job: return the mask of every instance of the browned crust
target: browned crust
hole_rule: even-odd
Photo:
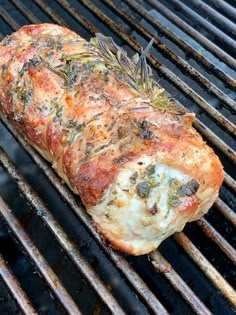
[[[24,73],[20,74],[22,67],[33,58],[42,58],[54,65],[59,64],[63,54],[84,52],[88,44],[72,31],[58,26],[47,24],[25,26],[11,36],[8,40],[11,44],[6,45],[6,40],[0,44],[0,69],[2,73],[0,77],[0,85],[3,92],[0,95],[1,110],[10,118],[21,133],[51,162],[56,170],[80,196],[84,204],[87,208],[98,203],[101,199],[105,191],[115,179],[121,167],[126,163],[144,154],[158,157],[159,161],[177,168],[195,179],[201,184],[200,191],[212,186],[217,192],[223,180],[223,172],[221,164],[218,158],[191,126],[192,117],[186,115],[180,116],[158,110],[141,101],[137,102],[136,99],[142,97],[139,93],[117,79],[112,70],[86,72],[87,76],[83,83],[76,84],[66,89],[64,80],[45,66],[43,62],[36,66],[29,67]],[[131,245],[123,242],[110,239],[114,246],[126,252],[136,254]],[[56,35],[56,41],[61,44],[60,49],[49,47],[45,44],[53,31],[59,31]],[[150,139],[145,138],[142,132],[142,122],[146,120],[150,121],[149,131],[155,135]],[[65,127],[67,122],[75,121],[80,134],[75,141],[70,142],[75,128]],[[25,91],[32,91],[30,105],[26,105],[22,89],[18,88],[19,82],[24,85]],[[209,168],[206,175],[200,166],[209,161]],[[57,106],[61,106],[61,117],[56,117]],[[74,63],[83,70],[83,61],[79,60]],[[190,204],[185,210],[191,212],[197,209]],[[51,113],[46,114],[47,110],[41,106],[50,106]],[[65,42],[68,35],[72,36],[71,42]],[[144,106],[145,110],[138,110]]]

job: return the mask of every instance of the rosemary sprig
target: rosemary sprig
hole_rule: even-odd
[[[40,58],[41,60],[48,69],[59,76],[64,79],[66,86],[69,87],[73,84],[76,78],[76,72],[72,65],[72,60],[74,59],[65,59],[66,61],[63,70],[59,70],[55,68],[57,67],[53,67],[46,61],[40,56]]]
[[[54,68],[46,61],[40,56],[39,57],[40,59],[47,68],[54,73],[58,75],[66,81],[67,81],[67,77],[65,73],[63,71],[59,70],[58,70]]]
[[[135,76],[135,79],[138,79],[138,75],[140,71],[141,81],[141,83],[147,90],[148,91],[153,88],[154,80],[153,82],[152,75],[152,71],[150,67],[147,63],[146,59],[146,55],[149,51],[152,45],[154,40],[152,39],[149,43],[144,50],[142,48],[141,55],[136,64],[134,76]]]
[[[106,37],[103,35],[98,33],[95,38],[94,36],[90,41],[98,50],[99,55],[104,61],[107,67],[113,70],[116,74],[118,78],[132,87],[146,97],[150,99],[150,105],[157,108],[162,111],[170,112],[177,115],[184,115],[186,112],[173,103],[170,98],[166,94],[164,89],[159,88],[157,84],[152,77],[153,76],[151,68],[147,63],[146,56],[150,49],[153,43],[153,38],[148,44],[145,49],[142,49],[140,57],[137,53],[131,58],[129,58],[126,51],[115,43],[111,37]]]
[[[59,60],[63,61],[67,61],[78,60],[84,58],[94,57],[94,53],[90,52],[82,52],[80,53],[73,54],[71,55],[66,55],[64,56]]]
[[[145,94],[149,94],[153,88],[155,84],[154,80],[152,78],[152,73],[151,68],[147,64],[146,59],[146,55],[152,46],[153,40],[150,41],[150,42],[144,50],[142,50],[141,55],[135,54],[133,58],[131,59],[127,56],[127,52],[116,44],[111,37],[106,37],[101,34],[96,34],[96,37],[91,39],[90,41],[98,50],[100,55],[103,59],[108,67],[115,71],[119,79],[120,79],[140,92],[145,92]]]

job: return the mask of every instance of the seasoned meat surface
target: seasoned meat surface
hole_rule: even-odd
[[[29,143],[46,159],[51,162],[56,172],[81,199],[88,212],[92,217],[98,229],[111,243],[114,247],[131,254],[138,255],[153,251],[167,237],[177,231],[182,230],[186,222],[198,219],[209,209],[217,197],[223,178],[223,171],[219,159],[192,126],[194,115],[183,111],[167,98],[163,90],[157,87],[151,76],[151,70],[146,64],[144,52],[139,59],[130,60],[124,51],[117,46],[112,40],[99,34],[89,42],[68,29],[52,24],[27,25],[15,33],[5,38],[0,44],[0,108]]]

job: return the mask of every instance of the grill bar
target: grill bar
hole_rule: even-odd
[[[210,92],[216,96],[224,103],[228,105],[232,109],[236,110],[236,102],[226,95],[212,83],[200,73],[196,70],[184,60],[176,54],[171,50],[155,36],[147,30],[140,24],[127,14],[116,6],[115,6],[111,0],[102,0],[102,2],[112,9],[115,13],[121,17],[135,29],[140,33],[138,34],[143,34],[146,38],[150,40],[153,38],[156,45],[157,49],[162,52],[166,55],[177,64],[180,66],[190,75],[197,81],[201,83]]]
[[[46,1],[40,0],[35,0],[35,1],[38,5],[42,9],[56,22],[58,21],[58,16],[61,20],[62,18],[53,11],[45,2]],[[87,21],[87,19],[82,16],[82,15],[78,13],[77,21],[82,25],[86,24],[86,29],[88,29],[91,33],[95,33],[98,31],[91,23]]]
[[[22,227],[20,223],[14,216],[9,208],[4,201],[0,197],[0,212],[5,221],[14,233],[29,256],[37,267],[40,272],[51,288],[55,295],[66,310],[67,310],[68,314],[75,315],[80,315],[81,313],[76,305],[68,293],[65,289],[56,275],[52,269],[36,247],[31,240]],[[31,314],[30,312],[26,314]]]
[[[204,256],[196,247],[190,240],[190,239],[181,232],[174,234],[174,238],[177,242],[186,252],[197,265],[204,273],[216,287],[218,289],[222,292],[227,300],[235,307],[236,307],[236,292],[231,286],[220,274]]]
[[[39,7],[45,11],[53,20],[58,22],[61,21],[61,25],[67,26],[67,24],[63,18],[62,18],[57,14],[43,1],[35,0],[35,1]],[[35,24],[37,23],[41,23],[41,21],[39,20],[28,10],[25,7],[20,1],[16,0],[11,0],[18,9],[27,17],[29,21]],[[85,25],[86,25],[86,29],[92,34],[98,32],[97,28],[93,26],[94,25],[89,22],[88,22],[86,18],[78,12],[76,19],[80,24]],[[71,5],[68,4],[68,6],[72,12],[74,9]],[[72,16],[74,15],[70,12]]]
[[[190,56],[191,56],[196,60],[201,63],[209,70],[217,76],[224,82],[228,84],[231,88],[236,88],[236,83],[234,79],[229,76],[220,69],[218,68],[206,58],[200,54],[198,53],[187,44],[182,39],[178,37],[173,33],[164,25],[159,22],[156,18],[150,15],[146,9],[145,9],[134,0],[123,0],[123,1],[135,10],[138,14],[144,18],[168,38],[182,49]]]
[[[218,200],[214,203],[214,205],[225,217],[226,218],[235,226],[236,226],[236,213],[220,199],[216,199]]]
[[[160,3],[158,1],[152,0],[147,0],[147,2],[163,15],[194,39],[196,40],[203,46],[231,67],[236,69],[236,60],[233,58],[222,49],[220,48],[209,40],[204,36],[198,32],[192,27],[185,22]]]
[[[53,186],[55,187],[62,197],[72,209],[83,223],[87,229],[98,243],[103,249],[113,262],[118,269],[122,272],[135,289],[154,313],[159,315],[163,315],[168,314],[162,305],[155,296],[150,290],[145,283],[141,278],[121,255],[114,251],[109,247],[105,246],[100,236],[97,232],[88,214],[84,211],[82,206],[78,204],[78,202],[73,194],[66,186],[62,184],[60,180],[52,169],[48,165],[42,157],[37,154],[31,146],[26,143],[26,142],[16,131],[1,113],[0,114],[1,120],[14,136],[24,149],[28,152],[30,156],[35,162],[43,171],[46,176]]]
[[[226,15],[232,20],[230,21],[235,21],[236,23],[236,9],[232,6],[226,2],[222,0],[208,0],[209,3],[210,1],[211,6],[212,6],[218,10],[222,12]]]
[[[31,302],[21,287],[18,281],[7,264],[4,260],[4,259],[0,252],[0,276],[18,304],[23,314],[28,315],[38,315],[38,313],[34,308],[31,303]]]
[[[226,32],[230,33],[231,36],[236,36],[236,24],[232,22],[221,14],[212,8],[207,4],[202,1],[198,0],[192,0],[191,3],[196,7],[200,8],[210,17],[214,18],[215,22],[216,20],[218,24],[219,22],[221,26],[225,31],[226,29]]]
[[[7,13],[5,9],[3,9],[0,5],[0,16],[10,25],[12,29],[16,30],[19,29],[19,24],[15,22],[15,20]]]
[[[220,30],[201,16],[186,5],[182,3],[178,0],[169,0],[169,2],[182,11],[184,14],[186,16],[192,20],[195,20],[200,25],[211,32],[216,37],[227,44],[231,49],[236,50],[236,45],[235,41],[226,34]],[[194,0],[193,0],[193,4],[194,2]]]
[[[36,213],[49,228],[56,238],[62,247],[77,267],[82,273],[96,291],[103,301],[106,303],[110,310],[116,314],[124,314],[120,306],[94,271],[86,261],[81,255],[72,241],[68,237],[53,217],[42,201],[36,193],[32,189],[28,183],[27,183],[6,154],[0,146],[0,161],[3,166],[17,183],[18,187],[23,194],[33,207]]]
[[[195,121],[193,122],[193,126],[203,135],[210,141],[220,150],[232,161],[235,163],[236,163],[236,152],[232,149],[220,138],[210,130],[207,126],[202,123],[199,119],[195,118]]]
[[[95,34],[95,33],[99,32],[97,28],[80,14],[73,6],[68,3],[66,3],[65,5],[64,3],[64,8],[71,14],[73,18],[77,21],[88,30],[91,34]],[[59,0],[55,0],[60,4],[61,4],[61,1]],[[53,17],[53,16],[54,15],[50,16]],[[42,2],[41,0],[40,2]],[[43,6],[42,7],[43,9]]]
[[[54,14],[58,24],[62,26],[69,27],[67,23],[66,23],[64,19],[55,13],[54,12],[44,1],[34,0],[34,1],[38,6],[42,8],[42,5],[45,12],[46,11],[50,17],[51,14]]]
[[[34,20],[33,23],[38,24],[40,23],[40,20],[32,14],[33,13],[20,2],[21,1],[15,0],[11,0],[11,1],[15,6],[27,19],[31,20],[31,18]]]
[[[205,315],[209,315],[212,314],[208,308],[203,304],[191,289],[183,280],[179,275],[172,267],[171,264],[157,251],[155,251],[150,254],[149,253],[149,258],[154,267],[158,273],[162,273],[169,281],[171,284],[181,295],[197,314]]]
[[[236,181],[229,175],[225,172],[224,173],[224,184],[228,186],[228,188],[232,190],[234,193],[236,190]]]
[[[236,264],[236,250],[219,234],[210,223],[205,220],[207,219],[202,218],[198,220],[197,223],[201,228],[205,235],[208,237],[217,244],[226,255],[231,259],[234,264]]]
[[[151,64],[176,85],[186,94],[190,97],[202,108],[208,113],[217,121],[227,129],[232,135],[236,135],[236,129],[235,125],[208,103],[199,95],[191,88],[184,82],[177,77],[174,73],[164,66],[153,56],[147,56],[147,58]],[[109,27],[117,34],[128,44],[139,53],[141,52],[141,45],[116,24],[89,0],[80,0],[85,6],[105,23]],[[61,4],[66,2],[64,0],[60,0]]]
[[[234,191],[235,193],[236,191],[236,181],[229,175],[225,172],[224,175],[224,180],[228,187]]]

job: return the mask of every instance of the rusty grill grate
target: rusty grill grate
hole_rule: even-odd
[[[24,1],[12,0],[2,0],[0,6],[1,38],[25,24],[45,22],[53,22],[72,28],[84,37],[88,39],[98,31],[114,37],[118,44],[123,45],[132,52],[139,51],[153,36],[154,44],[148,59],[155,70],[156,78],[180,105],[188,108],[198,114],[194,126],[215,149],[225,166],[225,179],[220,195],[209,214],[197,222],[189,224],[183,232],[175,234],[148,257],[130,257],[114,251],[104,243],[79,201],[60,180],[51,168],[25,141],[14,129],[1,114],[0,139],[0,162],[3,167],[0,175],[9,177],[27,202],[21,200],[14,204],[14,195],[10,194],[7,187],[0,188],[0,212],[2,221],[9,230],[6,234],[13,238],[33,264],[34,272],[39,274],[57,307],[47,314],[106,314],[111,312],[115,314],[144,314],[148,313],[161,314],[192,314],[231,314],[236,306],[236,294],[233,288],[235,277],[236,252],[234,248],[236,219],[234,195],[236,188],[233,172],[236,160],[235,148],[236,76],[236,45],[235,8],[232,1],[214,0],[203,1],[199,0],[188,1],[170,0],[149,0],[145,1],[123,0],[77,1],[55,0],[51,1],[37,0]],[[0,245],[0,277],[13,296],[23,314],[46,314],[46,310],[41,307],[23,281],[21,273],[17,274],[5,247]],[[72,272],[64,277],[52,263],[53,259],[46,255],[30,229],[30,225],[33,220],[38,220],[41,226],[43,236],[49,233],[58,247],[71,265],[91,289],[93,297],[88,301],[87,293],[72,291],[70,284],[77,281]],[[49,202],[45,195],[49,186],[44,177],[48,180],[61,205],[72,210],[63,209],[80,230],[92,236],[88,242],[93,242],[91,246],[84,249],[80,242],[72,237],[57,214],[58,203]],[[38,186],[27,173],[27,163],[34,166],[44,179],[46,187]],[[22,151],[26,161],[18,165],[18,159],[12,152],[17,149]],[[108,269],[115,275],[110,284],[104,275]],[[15,146],[13,151],[8,146],[8,141],[14,141],[11,134],[21,146]],[[98,253],[95,261],[90,259],[88,252],[91,248]],[[19,212],[19,208],[29,209],[25,212]],[[88,311],[84,304],[92,304]]]

